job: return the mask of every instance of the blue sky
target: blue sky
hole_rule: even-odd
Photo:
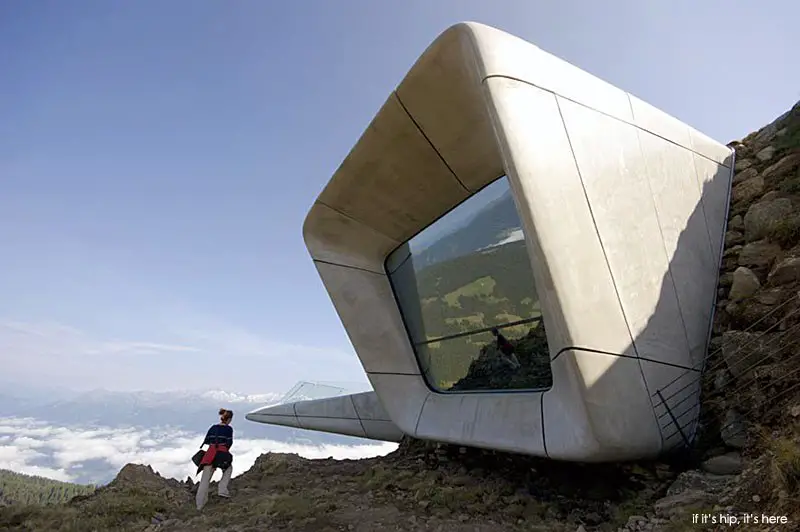
[[[509,31],[641,98],[723,142],[739,138],[783,113],[800,97],[800,72],[794,67],[800,40],[793,22],[800,18],[800,5],[790,0],[757,2],[685,1],[534,2],[526,1],[233,1],[173,0],[169,2],[49,1],[0,3],[0,353],[6,377],[66,384],[75,388],[146,389],[213,387],[250,393],[287,390],[298,379],[365,381],[362,370],[303,244],[300,230],[307,210],[381,105],[426,46],[447,26],[463,20],[479,21]]]

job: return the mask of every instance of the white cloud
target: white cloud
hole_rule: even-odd
[[[198,433],[131,428],[127,429],[102,428],[87,430],[70,427],[55,427],[30,418],[0,418],[0,468],[65,481],[75,480],[86,462],[100,460],[108,464],[107,476],[111,478],[127,463],[149,464],[163,476],[182,480],[189,476],[195,478],[196,467],[190,461],[204,435]],[[397,443],[378,443],[353,446],[337,445],[293,445],[270,440],[241,438],[235,440],[232,451],[234,455],[234,477],[243,473],[252,466],[258,456],[266,452],[295,453],[307,458],[356,459],[384,455],[397,449]]]

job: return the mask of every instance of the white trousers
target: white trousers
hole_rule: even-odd
[[[209,488],[211,480],[216,468],[207,464],[203,469],[196,496],[196,501],[197,509],[200,510],[204,507],[207,501]],[[232,475],[232,465],[222,471],[222,477],[218,485],[218,494],[224,497],[229,496],[228,485]]]

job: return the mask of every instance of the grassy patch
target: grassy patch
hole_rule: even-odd
[[[275,518],[288,520],[295,519],[303,519],[314,516],[317,511],[315,504],[309,498],[298,495],[284,494],[279,494],[272,500],[266,512]]]
[[[366,491],[378,489],[383,489],[396,478],[392,471],[386,468],[380,466],[376,466],[366,471],[360,478],[362,488]]]
[[[483,276],[464,286],[445,295],[443,298],[447,305],[453,308],[461,308],[460,297],[467,297],[492,296],[497,282],[490,276]]]
[[[149,522],[152,516],[167,510],[167,503],[156,495],[134,490],[102,495],[75,506],[54,505],[38,508],[24,506],[5,508],[0,513],[0,530],[11,529],[56,530],[62,531],[83,530],[117,530],[140,529]]]
[[[779,187],[781,192],[787,195],[796,195],[800,194],[800,174],[794,178],[785,179],[780,183]]]
[[[797,122],[789,126],[785,134],[777,139],[774,146],[779,150],[786,150],[800,147],[800,119]]]
[[[418,502],[424,501],[428,503],[428,508],[432,511],[440,509],[455,513],[487,513],[492,509],[489,495],[480,486],[450,486],[433,483],[430,478],[423,478],[410,485],[410,489],[414,494],[413,499]]]
[[[800,486],[800,443],[789,437],[783,436],[784,437],[770,438],[766,443],[770,458],[769,467],[769,479],[773,489],[784,490],[791,493]]]
[[[612,508],[611,515],[611,522],[614,530],[625,526],[631,516],[644,516],[652,511],[652,502],[635,499],[631,499],[622,502]]]
[[[484,316],[481,312],[477,315],[467,316],[462,317],[446,318],[445,323],[449,325],[466,325],[470,328],[479,328],[484,326]]]

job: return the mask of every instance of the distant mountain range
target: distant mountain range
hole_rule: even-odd
[[[449,260],[511,240],[518,239],[522,235],[521,224],[511,192],[507,191],[502,196],[491,202],[477,212],[463,220],[462,225],[429,245],[426,249],[416,254],[413,259],[414,269],[418,271],[431,265]]]
[[[511,193],[506,179],[501,179],[486,187],[440,218],[433,224],[429,226],[413,238],[413,252],[418,253],[448,234],[452,233],[467,224],[490,204],[505,196],[510,196]]]

